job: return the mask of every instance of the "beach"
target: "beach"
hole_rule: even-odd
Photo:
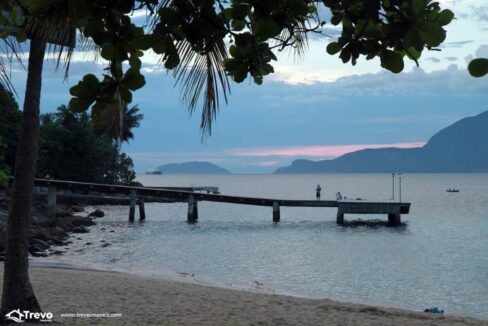
[[[324,299],[319,300],[227,289],[112,272],[59,268],[31,267],[30,272],[32,282],[43,311],[52,313],[56,322],[68,325],[401,325],[488,325],[488,321],[482,321],[467,317],[436,315],[397,309],[338,302]],[[80,317],[61,317],[61,314],[93,314]]]

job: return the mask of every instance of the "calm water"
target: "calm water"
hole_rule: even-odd
[[[488,175],[404,175],[402,181],[402,200],[412,202],[411,214],[402,216],[405,225],[394,228],[377,223],[362,225],[337,226],[335,222],[336,208],[281,208],[282,223],[273,224],[271,208],[199,202],[199,223],[190,226],[186,222],[187,205],[182,203],[170,204],[146,204],[147,221],[142,225],[135,223],[130,227],[127,223],[128,207],[111,207],[89,234],[81,235],[71,246],[71,251],[84,247],[83,251],[71,253],[51,260],[107,269],[150,275],[160,275],[169,270],[184,273],[195,274],[195,278],[221,284],[263,288],[310,297],[317,297],[419,310],[428,306],[439,306],[451,314],[469,315],[488,320]],[[228,194],[297,199],[313,199],[316,184],[320,183],[326,198],[332,199],[337,190],[347,196],[376,200],[387,200],[391,198],[391,174],[325,174],[321,175],[248,175],[214,176],[140,176],[139,180],[146,186],[178,186],[201,185],[218,186],[223,194]],[[460,187],[461,193],[446,193],[448,187]],[[366,217],[346,215],[346,219],[353,220]],[[111,243],[109,247],[101,248],[101,240]],[[386,216],[366,216],[374,219],[386,220]]]

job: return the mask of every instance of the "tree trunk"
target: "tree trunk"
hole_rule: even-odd
[[[3,293],[1,307],[1,318],[4,318],[5,314],[15,309],[26,310],[33,312],[41,311],[40,306],[35,296],[28,274],[28,247],[29,229],[31,218],[32,193],[38,153],[40,114],[40,101],[42,78],[42,71],[46,45],[45,41],[34,36],[30,41],[30,46],[27,81],[24,102],[22,128],[16,155],[15,169],[14,173],[15,179],[12,187],[9,216],[7,224],[7,237],[4,273]]]

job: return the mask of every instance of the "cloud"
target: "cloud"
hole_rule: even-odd
[[[430,97],[438,95],[446,94],[446,92],[456,93],[460,96],[466,96],[486,94],[488,91],[488,84],[479,82],[477,79],[471,78],[465,68],[460,69],[458,66],[453,64],[442,70],[436,70],[429,73],[420,68],[413,68],[410,72],[406,72],[396,75],[386,71],[382,71],[375,74],[367,74],[354,76],[342,77],[335,82],[327,85],[327,90],[332,91],[340,92],[344,95],[350,94],[358,95],[381,96],[423,96]]]
[[[488,58],[488,44],[481,44],[477,50],[476,50],[474,55],[471,54],[465,57],[465,61],[469,64],[470,61],[476,58]]]
[[[448,61],[452,61],[451,62],[459,60],[457,59],[459,58],[452,56],[447,57],[443,58]]]
[[[482,44],[476,51],[475,53],[476,57],[488,57],[488,44]]]
[[[425,60],[435,63],[440,63],[441,61],[439,58],[435,57],[428,57],[430,58],[426,58]]]
[[[364,149],[368,149],[389,148],[393,147],[400,148],[411,148],[422,147],[426,142],[409,142],[407,143],[381,144],[357,144],[321,146],[323,145],[307,146],[283,147],[275,148],[271,147],[265,148],[237,149],[229,150],[228,154],[233,156],[244,157],[298,157],[329,158],[333,158],[352,152]]]
[[[472,9],[472,13],[474,18],[480,21],[488,21],[488,6],[472,6],[471,9]]]
[[[288,67],[284,67],[276,66],[276,72],[268,78],[273,81],[277,81],[292,85],[296,85],[300,84],[309,85],[321,82],[329,82],[337,80],[340,77],[345,75],[336,72],[312,71],[308,71],[298,66]]]
[[[456,41],[443,43],[440,47],[441,48],[459,48],[469,44],[474,43],[474,40],[466,40],[464,41]]]

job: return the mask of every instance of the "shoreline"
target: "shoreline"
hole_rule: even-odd
[[[293,325],[297,324],[312,325],[336,324],[351,325],[488,325],[488,321],[466,316],[440,315],[428,314],[399,308],[378,306],[325,299],[297,297],[289,294],[264,292],[259,289],[245,289],[203,284],[192,277],[166,278],[166,275],[150,276],[87,268],[68,264],[50,265],[33,263],[30,269],[33,284],[43,309],[54,313],[54,319],[69,324],[90,325],[94,323],[94,319],[73,318],[68,321],[56,319],[61,313],[123,313],[122,319],[96,318],[97,323],[111,325],[133,325],[153,323],[166,325],[181,324],[187,325],[248,324],[263,322],[272,325]],[[155,319],[141,320],[136,310],[141,305]],[[85,294],[85,300],[79,297],[71,298],[69,293],[78,293]],[[178,297],[179,305],[173,306],[174,295]],[[219,303],[210,307],[209,298]],[[125,310],[127,301],[133,302]],[[66,300],[70,301],[70,305],[63,304]],[[59,290],[67,297],[63,299]],[[187,308],[195,313],[188,314]],[[113,301],[114,296],[121,300]],[[169,297],[168,291],[172,293]]]

